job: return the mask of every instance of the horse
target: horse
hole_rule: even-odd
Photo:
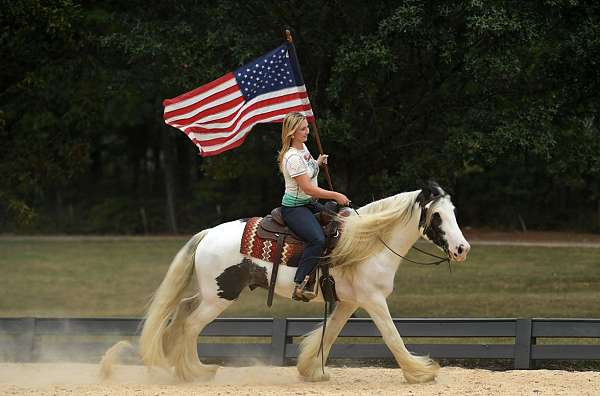
[[[465,261],[470,248],[457,223],[451,198],[437,183],[430,183],[419,190],[405,192],[376,201],[357,209],[354,214],[343,219],[343,232],[336,246],[330,255],[331,265],[330,273],[335,280],[338,301],[329,317],[324,334],[321,326],[308,334],[301,343],[297,366],[300,376],[309,381],[329,380],[329,374],[322,371],[321,358],[326,361],[332,345],[346,322],[358,307],[364,308],[374,322],[409,383],[421,383],[434,380],[440,367],[438,363],[426,356],[417,356],[408,351],[391,317],[386,300],[393,290],[395,274],[402,260],[397,255],[404,256],[415,242],[421,237],[432,242],[446,254],[449,260]],[[273,263],[240,254],[240,245],[246,219],[224,223],[197,233],[176,254],[162,282],[153,296],[146,314],[139,342],[140,357],[146,366],[173,369],[176,376],[185,381],[212,379],[219,366],[202,364],[199,359],[197,339],[202,329],[238,299],[241,292],[246,286],[269,285]],[[295,267],[280,266],[274,293],[289,298],[293,294]],[[193,280],[195,272],[197,294],[184,298],[185,290]],[[310,302],[323,302],[322,292]],[[249,267],[253,268],[253,277],[248,276]]]

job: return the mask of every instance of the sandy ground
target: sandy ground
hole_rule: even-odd
[[[368,368],[330,368],[331,380],[327,382],[309,383],[299,380],[295,367],[229,367],[221,368],[211,383],[178,383],[165,372],[150,372],[140,366],[121,365],[115,367],[115,373],[111,380],[103,382],[98,379],[98,366],[93,364],[61,363],[42,364],[36,363],[28,364],[0,363],[0,395],[133,395],[137,396],[148,395],[156,396],[169,395],[336,395],[389,395],[393,394],[408,395],[600,395],[600,372],[574,372],[547,370],[534,370],[494,371],[448,367],[442,368],[436,383],[413,385],[405,383],[400,369]]]

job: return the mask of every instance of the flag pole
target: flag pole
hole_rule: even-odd
[[[301,70],[296,53],[291,33],[289,29],[286,29],[285,32],[286,39],[290,45],[290,49],[292,54],[293,61],[298,72],[301,74]],[[314,113],[313,111],[313,116],[310,121],[311,126],[313,131],[313,135],[317,146],[317,148],[320,154],[324,154],[324,152],[321,143],[317,126],[315,119]],[[323,165],[323,169],[328,183],[329,189],[333,191],[333,187],[327,164],[325,162]]]

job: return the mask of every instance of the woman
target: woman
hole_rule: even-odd
[[[282,146],[278,156],[278,163],[285,180],[285,191],[282,201],[282,217],[289,228],[297,235],[305,241],[305,247],[294,280],[296,284],[292,296],[294,300],[307,301],[315,297],[315,293],[305,289],[309,275],[318,263],[324,247],[325,239],[322,229],[314,215],[322,209],[322,205],[318,203],[317,199],[335,200],[339,204],[345,206],[349,204],[349,200],[345,195],[338,192],[326,190],[318,187],[317,178],[320,166],[327,163],[327,155],[321,154],[316,161],[310,153],[305,145],[309,132],[308,123],[305,116],[296,112],[286,114],[282,128]]]

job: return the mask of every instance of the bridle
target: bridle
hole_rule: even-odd
[[[377,235],[377,239],[391,252],[398,257],[406,261],[419,265],[438,265],[444,262],[447,262],[451,272],[450,259],[449,255],[442,257],[413,246],[411,248],[421,253],[437,259],[437,261],[427,262],[423,262],[415,261],[404,256],[400,254],[391,248],[381,237],[382,236]],[[433,197],[423,204],[419,205],[423,208],[420,210],[427,210],[427,206],[440,199],[444,197],[447,194],[442,194]],[[360,215],[352,203],[350,201],[349,205],[359,217]],[[431,225],[428,225],[423,229],[423,234],[426,234],[427,228]]]

